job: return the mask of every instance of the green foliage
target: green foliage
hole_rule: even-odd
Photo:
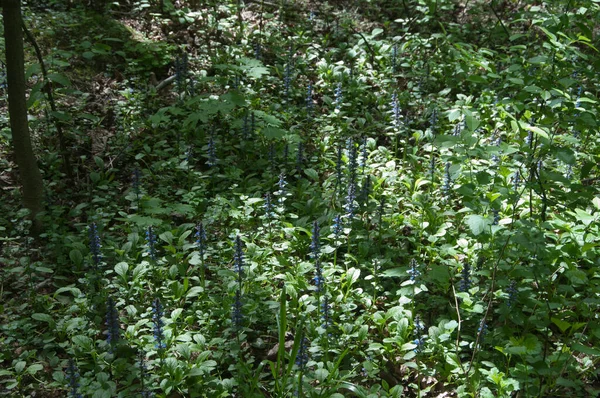
[[[0,384],[7,394],[22,396],[49,389],[63,395],[74,387],[84,396],[236,396],[384,397],[449,395],[467,397],[597,395],[600,351],[598,248],[600,202],[597,181],[598,55],[593,23],[600,15],[596,1],[560,2],[509,9],[513,4],[438,1],[364,2],[364,16],[323,4],[313,18],[297,4],[265,5],[211,4],[206,7],[137,1],[130,10],[139,20],[168,27],[177,34],[197,27],[204,41],[187,47],[143,38],[112,20],[101,30],[100,18],[79,8],[83,23],[70,23],[62,13],[37,28],[44,44],[54,30],[86,34],[71,41],[61,37],[48,75],[62,109],[51,116],[69,125],[79,178],[67,184],[61,176],[49,132],[39,144],[48,183],[47,232],[35,240],[28,235],[30,223],[11,201],[1,205],[8,216],[0,222],[2,290],[0,340]],[[109,76],[126,75],[107,99],[111,105],[97,109],[69,100],[89,98],[82,77],[100,69]],[[40,67],[32,60],[27,74],[32,83],[30,105],[39,129],[45,124],[43,85],[34,82]],[[178,79],[164,93],[142,84],[148,75],[169,69]],[[107,341],[107,312],[119,326],[119,341]],[[88,225],[96,224],[102,261],[96,260]],[[102,148],[90,130],[110,131]],[[68,372],[72,362],[77,368],[76,384]],[[106,310],[110,297],[116,312]],[[73,71],[66,61],[78,61]]]

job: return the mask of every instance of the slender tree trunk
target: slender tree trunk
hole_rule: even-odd
[[[41,224],[35,217],[43,208],[43,182],[32,147],[28,126],[26,98],[25,90],[26,86],[24,68],[23,34],[21,28],[21,15],[20,0],[0,0],[2,8],[6,51],[6,66],[8,90],[9,113],[13,147],[21,184],[23,205],[31,211],[31,215],[34,222],[34,232],[40,232]]]

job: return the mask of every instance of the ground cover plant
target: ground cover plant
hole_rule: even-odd
[[[23,5],[24,22],[43,52],[47,82],[31,43],[25,45],[30,127],[45,184],[43,232],[33,235],[27,209],[21,209],[7,113],[0,116],[2,212],[0,219],[0,392],[3,396],[136,397],[520,397],[597,396],[600,389],[600,309],[598,155],[598,25],[600,6],[597,1],[482,1],[240,2],[165,1],[93,2],[87,4],[51,0]],[[6,78],[0,73],[0,107],[6,108]],[[51,83],[57,109],[50,108],[45,86]],[[57,129],[61,128],[69,151],[61,151]]]

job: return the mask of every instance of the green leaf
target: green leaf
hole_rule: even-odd
[[[264,121],[266,124],[271,125],[275,127],[280,127],[283,123],[281,119],[277,118],[277,117],[263,111],[257,110],[253,111],[253,112],[256,117]]]
[[[465,119],[468,129],[471,131],[475,131],[478,127],[480,125],[480,121],[470,112],[469,112],[465,114]]]
[[[227,93],[220,96],[220,99],[223,101],[228,102],[236,106],[244,106],[246,105],[246,101],[243,95],[238,91],[231,91]]]
[[[160,234],[159,235],[159,239],[169,244],[171,246],[174,238],[174,235],[169,231],[167,231]]]
[[[266,126],[262,129],[262,133],[266,138],[271,139],[280,139],[285,136],[286,132],[286,131],[280,128],[273,126]]]
[[[399,267],[395,268],[384,270],[380,277],[405,277],[406,275],[406,267]]]
[[[531,131],[537,135],[546,139],[550,138],[549,137],[548,133],[540,128],[533,126],[530,125],[526,123],[520,122],[520,126],[525,129]]]
[[[384,32],[384,30],[380,28],[374,28],[371,34],[371,37],[374,38],[378,36]]]
[[[117,274],[122,277],[125,278],[126,275],[129,268],[128,264],[124,262],[119,262],[121,263],[116,264],[114,269]]]
[[[322,382],[327,379],[328,375],[329,377],[329,372],[327,369],[321,368],[319,368],[315,370],[315,378],[321,382]]]
[[[369,328],[368,325],[361,325],[360,330],[359,328],[357,339],[358,341],[362,341],[367,337]]]
[[[487,79],[483,76],[474,74],[475,75],[469,75],[467,78],[467,80],[472,82],[475,83],[487,83]]]
[[[217,362],[213,360],[207,360],[202,363],[192,368],[188,374],[188,376],[192,377],[197,376],[201,376],[205,374],[209,373],[217,366]]]
[[[548,58],[547,56],[535,56],[537,57],[530,58],[528,61],[529,63],[534,64],[543,64],[547,62]]]
[[[458,327],[458,322],[452,320],[444,324],[444,329],[448,330],[450,333]]]
[[[25,78],[26,80],[30,78],[31,76],[36,75],[40,75],[41,73],[41,67],[39,63],[34,63],[28,67],[25,74]]]
[[[556,157],[563,162],[569,165],[574,165],[576,160],[576,157],[574,151],[569,148],[557,148],[555,151]]]
[[[20,373],[25,369],[26,363],[25,361],[18,361],[15,365],[14,367],[16,372],[19,373]]]
[[[407,342],[409,343],[404,343],[400,348],[401,351],[405,351],[414,350],[417,346],[417,345],[411,342]]]
[[[92,339],[86,336],[82,335],[74,335],[71,340],[74,345],[79,347],[84,351],[89,351],[91,348],[93,343]]]
[[[449,122],[452,122],[460,118],[462,113],[463,112],[459,109],[452,109],[448,111],[448,118]]]
[[[146,263],[141,263],[134,268],[133,273],[133,280],[135,281],[137,280],[144,275],[145,275],[148,270],[148,267]]]
[[[600,349],[595,348],[582,345],[582,344],[577,343],[573,343],[570,348],[574,351],[580,352],[586,354],[596,356],[600,356]]]
[[[77,266],[81,266],[83,262],[83,256],[80,250],[76,249],[73,249],[69,252],[69,256],[72,262]]]
[[[318,182],[319,178],[317,171],[311,168],[304,170],[305,174],[313,180]]]
[[[52,317],[48,314],[42,313],[33,313],[31,317],[36,320],[49,323],[50,324],[52,324],[54,321]]]
[[[486,230],[487,227],[491,224],[490,220],[482,216],[478,215],[470,215],[465,217],[465,221],[471,230],[471,231],[475,236],[479,235]]]
[[[347,278],[350,283],[350,285],[354,284],[358,279],[360,275],[360,270],[355,268],[351,268],[348,270],[347,277]]]
[[[191,288],[187,291],[186,298],[194,298],[201,294],[203,291],[204,293],[204,288],[203,288],[199,286],[195,286]]]
[[[69,80],[65,75],[56,73],[52,73],[47,75],[48,79],[53,82],[58,83],[65,87],[69,87],[71,86],[71,82]]]
[[[585,226],[589,226],[590,224],[596,220],[596,219],[597,218],[592,215],[581,209],[575,209],[574,213],[570,211],[568,213],[573,215],[577,221],[579,221],[585,225]]]
[[[173,322],[175,322],[183,312],[183,310],[182,308],[178,308],[174,310],[173,310],[171,314],[171,318]]]
[[[32,375],[36,374],[38,371],[43,369],[43,365],[39,364],[32,364],[27,368],[25,372]]]
[[[555,317],[551,317],[551,321],[559,328],[562,333],[564,333],[571,325],[570,323]]]
[[[57,289],[55,293],[54,292],[54,297],[64,292],[69,292],[75,297],[77,297],[81,295],[81,291],[77,288],[72,286],[66,286],[68,287],[64,287]]]
[[[72,120],[70,119],[72,119],[70,114],[62,111],[50,111],[50,114],[55,118],[60,121],[67,122]]]

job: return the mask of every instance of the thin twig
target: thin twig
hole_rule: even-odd
[[[460,314],[459,304],[455,289],[454,284],[452,284],[452,288],[456,309],[457,316],[458,320],[457,334],[455,346],[456,353],[457,357],[457,361],[462,371],[465,376],[467,381],[467,385],[469,385],[469,375],[465,370],[461,360],[459,356],[459,350],[460,336],[462,320]]]
[[[364,40],[368,50],[369,50],[370,56],[371,65],[374,67],[375,67],[374,60],[375,56],[375,52],[374,51],[365,37],[362,33],[353,28],[354,32],[357,34]]]
[[[494,1],[490,2],[490,8],[500,23],[504,30],[508,38],[509,37],[511,36],[509,31],[500,17],[494,8],[493,2]]]
[[[22,29],[30,43],[34,48],[37,57],[40,64],[42,75],[44,82],[44,90],[47,94],[51,109],[55,115],[58,111],[54,100],[51,83],[49,80],[47,72],[41,51],[34,37],[27,28],[24,21],[22,21]],[[61,154],[64,162],[64,170],[67,178],[72,179],[72,172],[64,135],[60,121],[58,120],[52,114],[51,119],[55,120],[55,125],[57,132]]]

